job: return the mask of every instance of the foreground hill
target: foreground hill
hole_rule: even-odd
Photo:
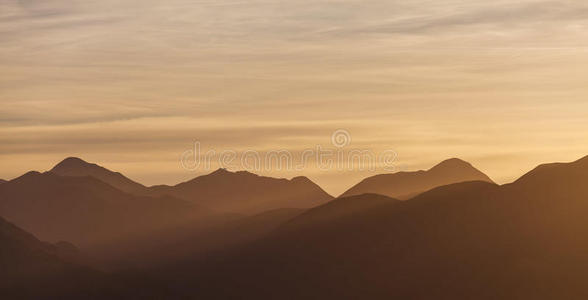
[[[0,186],[0,215],[44,240],[51,241],[67,240],[81,246],[106,241],[123,236],[174,225],[207,213],[207,211],[189,202],[168,196],[154,197],[134,196],[123,192],[93,177],[80,177],[60,176],[50,172],[44,173],[30,172]]]
[[[16,299],[26,299],[30,297],[40,297],[47,298],[65,293],[72,295],[92,294],[91,284],[98,284],[103,279],[100,273],[65,261],[59,255],[58,247],[40,241],[33,236],[1,218],[0,219],[0,271],[0,297]],[[45,289],[42,293],[34,294],[37,288]]]
[[[281,208],[311,208],[327,202],[333,198],[307,177],[296,177],[290,180],[260,176],[246,171],[232,172],[225,169],[220,169],[214,172],[174,186],[156,186],[151,188],[153,195],[170,195],[222,212],[253,214]]]
[[[81,264],[71,257],[71,244],[63,242],[54,245],[38,240],[35,236],[0,218],[0,298],[5,299],[145,299],[160,299],[174,294],[142,274],[136,272],[109,274],[94,270]]]
[[[63,261],[58,254],[60,252],[57,246],[40,241],[31,234],[0,218],[0,249],[0,263],[2,266],[0,273],[0,284],[5,287],[15,282],[20,278],[24,278],[33,275],[37,276],[65,270],[73,270],[74,266]]]
[[[436,187],[448,184],[471,181],[478,181],[493,182],[490,178],[470,164],[462,160],[453,158],[442,162],[427,171],[405,172],[401,172],[390,174],[383,174],[370,177],[365,179],[341,195],[341,197],[345,197],[369,193],[380,194],[399,199],[404,200]]]
[[[459,183],[436,188],[407,201],[398,201],[373,195],[337,199],[330,203],[310,210],[291,220],[264,239],[208,260],[172,266],[157,272],[176,290],[219,299],[244,298],[269,299],[550,299],[588,299],[588,291],[583,282],[588,275],[588,162],[587,158],[573,163],[542,166],[532,171],[513,184],[502,186],[480,181]]]

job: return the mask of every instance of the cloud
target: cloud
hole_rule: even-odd
[[[177,172],[176,156],[195,138],[201,138],[214,147],[231,147],[246,144],[252,148],[287,148],[320,141],[337,127],[352,130],[355,142],[376,149],[391,147],[399,152],[406,166],[420,166],[455,155],[481,160],[499,150],[503,153],[527,153],[526,166],[545,157],[546,148],[562,153],[562,147],[546,146],[546,140],[570,147],[570,156],[588,146],[581,135],[588,127],[584,119],[588,57],[587,4],[580,1],[494,0],[254,0],[250,1],[126,0],[52,0],[34,1],[0,0],[0,161],[9,163],[0,177],[11,177],[49,159],[56,161],[65,156],[87,154],[96,159],[109,158],[154,161],[168,174]],[[510,177],[495,167],[493,177]],[[497,149],[500,144],[513,149]],[[550,129],[568,132],[563,135]]]
[[[501,30],[507,33],[520,26],[525,27],[532,27],[540,31],[545,26],[552,23],[569,24],[579,24],[584,25],[588,14],[588,4],[577,1],[536,1],[514,2],[510,1],[505,3],[493,1],[494,2],[478,2],[474,5],[467,6],[458,4],[451,5],[449,10],[441,9],[432,12],[403,16],[388,21],[384,20],[363,26],[344,28],[329,32],[341,36],[350,35],[354,37],[358,34],[402,34],[409,35],[414,34],[418,35],[452,33],[469,30],[479,31],[474,27],[485,26],[492,30]]]

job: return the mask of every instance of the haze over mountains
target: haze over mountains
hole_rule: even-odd
[[[64,260],[60,255],[60,251],[57,246],[40,241],[30,234],[1,218],[0,219],[0,266],[0,296],[24,299],[36,297],[44,298],[57,297],[62,293],[81,296],[88,293],[92,284],[98,286],[101,279],[100,273]],[[30,288],[46,289],[44,294]]]
[[[434,187],[409,199],[398,199],[374,193],[339,197],[307,209],[276,209],[252,216],[235,216],[207,227],[179,226],[163,226],[168,220],[157,214],[147,217],[161,220],[159,230],[143,227],[143,238],[121,239],[109,249],[117,264],[138,265],[141,269],[136,275],[166,288],[157,292],[165,298],[192,299],[210,298],[223,299],[586,299],[588,295],[584,282],[588,274],[588,220],[588,157],[574,162],[541,165],[510,184],[499,186],[465,162],[453,158],[429,170],[392,176],[392,184],[401,195],[425,186],[444,174],[454,183]],[[0,186],[0,217],[7,213],[32,227],[43,235],[65,232],[76,238],[84,231],[89,235],[100,234],[100,226],[90,227],[88,220],[108,219],[123,227],[125,223],[106,214],[91,217],[81,208],[100,203],[149,203],[159,198],[127,194],[91,176],[61,176],[52,172],[42,173],[31,172]],[[280,187],[271,193],[278,194],[300,181],[303,187],[311,186],[303,178],[290,180],[266,178],[249,173],[219,170],[186,183],[197,188],[176,191],[206,191],[205,186],[238,187],[261,182]],[[56,247],[38,241],[30,235],[0,219],[0,239],[8,240],[7,236],[25,236],[2,260],[42,249],[42,253],[30,259],[32,265],[46,263],[36,261],[37,257],[56,257],[49,249]],[[98,289],[111,291],[109,298],[127,298],[143,281],[125,282],[127,289],[111,288],[111,278],[119,279],[121,274],[96,272],[84,267],[88,274],[100,274]],[[168,215],[176,216],[197,204],[171,195],[159,208],[179,202],[189,205],[167,210]],[[72,208],[85,218],[64,217],[57,219],[47,217]],[[65,265],[81,268],[77,262],[58,256]],[[406,189],[396,181],[397,176],[410,178]],[[121,207],[102,204],[104,208],[87,210],[111,211]],[[64,225],[83,228],[72,234]],[[138,216],[125,215],[125,219],[142,220]],[[237,201],[233,193],[228,193],[231,204]],[[87,288],[84,282],[77,291]],[[65,297],[75,294],[62,291]],[[480,180],[466,180],[477,176]],[[49,228],[41,228],[42,221]],[[58,226],[55,220],[64,221]]]
[[[17,224],[24,229],[34,234],[43,240],[55,242],[65,240],[81,246],[105,241],[140,231],[173,225],[207,213],[206,209],[186,201],[168,196],[155,197],[137,196],[125,193],[93,177],[76,177],[60,176],[50,172],[42,173],[30,172],[0,186],[0,215]]]
[[[405,172],[401,172],[390,174],[383,174],[370,177],[365,179],[342,194],[342,197],[365,194],[366,193],[375,193],[404,200],[436,187],[449,184],[470,181],[478,181],[493,182],[489,177],[472,166],[471,164],[457,158],[453,158],[442,162],[427,171]]]
[[[106,299],[159,298],[168,297],[174,294],[157,284],[140,274],[134,273],[105,273],[91,268],[83,264],[80,258],[72,254],[72,246],[62,243],[52,244],[40,241],[35,237],[0,217],[0,270],[0,298],[5,299]]]
[[[290,180],[259,176],[246,171],[232,172],[225,169],[219,169],[213,172],[173,186],[162,185],[147,187],[131,180],[120,173],[111,171],[95,164],[88,163],[78,158],[70,157],[56,165],[50,172],[63,176],[89,176],[100,180],[122,191],[132,194],[150,196],[160,196],[169,195],[220,212],[226,212],[252,214],[260,213],[268,210],[282,208],[308,208],[330,201],[332,197],[306,177],[296,177]]]
[[[576,160],[588,153],[588,1],[574,0],[251,0],[0,0],[0,209],[0,300],[237,300],[588,300],[588,157]],[[404,172],[380,174],[394,167]],[[562,160],[570,163],[537,164]]]
[[[298,177],[291,180],[263,177],[247,172],[232,172],[222,169],[175,186],[159,186],[148,188],[127,178],[123,175],[71,156],[59,163],[47,173],[41,173],[33,171],[2,185],[0,189],[0,215],[10,220],[44,240],[53,241],[67,240],[81,246],[111,241],[129,235],[192,223],[226,212],[242,214],[254,214],[281,208],[308,208],[328,202],[332,197],[305,177]]]
[[[249,214],[253,214],[280,208],[309,208],[325,203],[333,198],[321,188],[306,177],[296,177],[290,180],[260,176],[246,171],[232,172],[225,169],[220,169],[214,172],[174,186],[156,186],[151,188],[151,193],[157,195],[169,194],[179,198],[191,201],[222,212],[233,212]]]
[[[208,261],[173,267],[165,270],[165,274],[178,274],[168,283],[200,295],[220,295],[227,299],[235,297],[273,299],[483,299],[586,299],[588,292],[583,282],[588,274],[588,240],[586,236],[588,203],[588,158],[573,163],[541,166],[514,183],[506,186],[480,181],[459,183],[436,188],[407,201],[399,201],[374,195],[364,195],[338,199],[300,215],[264,239]],[[232,289],[216,288],[221,284]]]

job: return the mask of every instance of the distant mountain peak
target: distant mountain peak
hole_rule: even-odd
[[[118,172],[115,172],[105,168],[97,164],[91,163],[77,157],[68,157],[60,162],[52,168],[49,172],[62,176],[70,176],[79,177],[88,176],[93,177],[127,193],[140,194],[144,194],[147,192],[147,188],[139,183],[135,182]]]
[[[445,169],[454,169],[469,168],[473,168],[473,166],[469,163],[461,159],[457,158],[452,158],[443,161],[431,168],[429,171]]]
[[[220,168],[216,170],[209,174],[210,175],[216,175],[226,174],[230,174],[234,173],[225,168]]]
[[[30,178],[34,178],[40,175],[41,175],[41,173],[37,171],[30,171],[12,180],[13,182],[25,180]]]
[[[78,157],[67,157],[58,164],[67,164],[71,165],[76,164],[89,164],[89,163],[82,159]]]
[[[278,178],[259,175],[245,170],[233,172],[223,168],[220,168],[211,173],[197,177],[173,186],[160,186],[152,188],[152,195],[163,195],[167,194],[223,212],[235,213],[256,214],[261,212],[279,208],[307,208],[316,206],[328,201],[333,198],[316,184],[306,177],[295,177],[289,180],[285,178]]]
[[[30,176],[34,176],[41,175],[42,173],[38,171],[30,171],[28,172],[23,175],[22,176],[22,177],[27,176],[27,177]]]
[[[349,196],[370,193],[382,194],[394,198],[403,199],[408,199],[433,188],[449,184],[471,181],[480,181],[493,182],[490,178],[466,161],[456,158],[452,158],[443,161],[426,171],[402,172],[387,174],[382,174],[366,178],[362,181],[344,193],[342,196]]]
[[[220,168],[204,176],[204,177],[213,176],[255,176],[257,177],[259,175],[244,170],[236,171],[232,171],[226,168]],[[197,177],[193,179],[197,179],[200,177]]]
[[[76,157],[68,157],[57,164],[49,171],[53,172],[58,173],[62,170],[80,169],[83,168],[103,168],[95,164],[89,163],[80,158]]]

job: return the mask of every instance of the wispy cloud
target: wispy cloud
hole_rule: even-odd
[[[221,0],[217,1],[161,0],[0,0],[0,161],[26,160],[30,163],[10,163],[1,177],[11,177],[48,158],[86,153],[94,157],[115,157],[121,152],[170,164],[165,174],[174,173],[177,154],[184,150],[184,142],[200,137],[216,145],[234,147],[245,143],[253,147],[297,147],[296,140],[318,141],[334,129],[343,127],[356,133],[357,140],[376,148],[395,148],[408,166],[421,166],[456,154],[489,163],[492,153],[528,153],[524,166],[544,160],[546,151],[563,154],[562,146],[549,146],[547,141],[570,146],[570,160],[588,146],[580,137],[588,127],[582,113],[586,111],[588,48],[588,4],[581,1],[512,0],[298,0]],[[507,178],[500,165],[485,164],[493,177]],[[496,149],[501,143],[517,149]],[[563,137],[549,128],[567,132]]]

